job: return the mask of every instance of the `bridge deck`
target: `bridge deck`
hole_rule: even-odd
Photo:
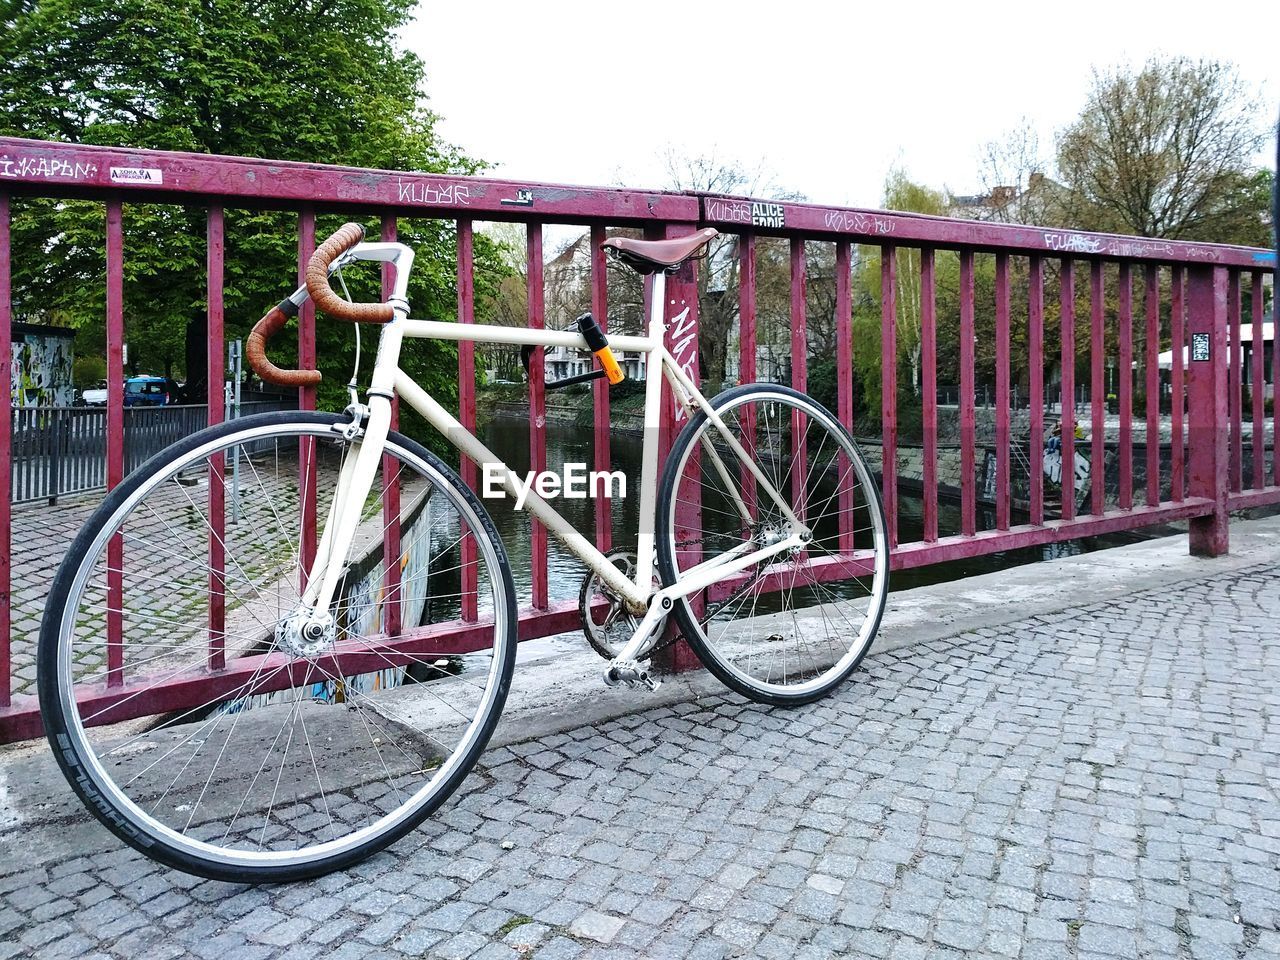
[[[159,949],[221,958],[319,955],[344,938],[341,955],[526,956],[573,957],[611,948],[610,956],[957,956],[969,952],[1012,957],[1280,956],[1280,779],[1280,696],[1274,686],[1280,671],[1280,518],[1239,524],[1234,556],[1208,560],[1185,557],[1176,539],[1055,562],[1062,586],[1022,584],[1011,571],[896,596],[883,648],[835,697],[791,713],[746,705],[698,674],[671,682],[657,696],[608,694],[595,717],[563,699],[563,683],[594,693],[598,660],[555,655],[520,666],[510,717],[463,793],[389,855],[309,885],[247,889],[170,874],[120,846],[77,808],[44,750],[19,746],[0,752],[0,956],[56,943],[67,956],[97,950],[134,957]],[[1104,586],[1123,567],[1130,578],[1109,597]]]

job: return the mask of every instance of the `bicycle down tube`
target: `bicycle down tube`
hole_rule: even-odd
[[[504,490],[514,498],[516,474],[398,365],[403,339],[430,339],[589,349],[584,336],[575,332],[488,326],[408,319],[399,287],[390,300],[396,308],[395,319],[382,328],[368,399],[364,434],[340,476],[341,503],[334,501],[302,602],[317,613],[328,608],[340,579],[342,569],[327,558],[344,555],[358,525],[359,509],[374,481],[390,424],[392,391],[418,412],[467,458],[478,464],[501,464]],[[608,336],[611,348],[646,354],[645,436],[643,441],[636,571],[633,582],[535,491],[525,491],[525,508],[625,601],[633,615],[644,615],[655,592],[673,599],[698,591],[716,579],[750,567],[804,542],[800,533],[751,552],[718,557],[690,569],[680,583],[656,592],[653,585],[657,473],[658,396],[664,375],[682,405],[692,414],[698,408],[710,419],[731,451],[743,462],[766,494],[795,527],[804,526],[665,348],[663,310],[665,276],[655,276],[648,336]],[[714,448],[708,444],[711,462],[722,473],[725,468]],[[364,248],[352,252],[363,260]],[[397,269],[397,280],[408,272]],[[737,507],[748,517],[744,503]]]

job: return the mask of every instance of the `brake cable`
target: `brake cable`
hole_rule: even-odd
[[[359,402],[358,385],[358,376],[361,360],[361,342],[360,323],[352,324],[355,334],[355,356],[352,374],[347,386],[349,397],[350,407],[358,406]],[[337,276],[345,298],[349,301],[352,299],[346,284],[341,264],[336,271]]]

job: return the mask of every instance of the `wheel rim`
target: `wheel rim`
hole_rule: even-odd
[[[377,481],[362,511],[362,521],[335,606],[335,645],[307,657],[284,649],[276,627],[298,592],[298,552],[280,550],[299,530],[297,503],[309,495],[308,483],[297,484],[299,445],[315,451],[315,491],[321,525],[327,508],[325,483],[349,448],[327,423],[253,427],[201,444],[132,490],[98,532],[78,566],[59,622],[58,701],[68,742],[123,829],[207,863],[237,868],[284,867],[336,858],[405,828],[451,792],[488,736],[493,714],[500,708],[510,664],[504,568],[477,514],[428,460],[397,444],[386,446],[395,486]],[[100,704],[80,711],[75,693],[101,685],[112,673],[105,661],[106,613],[120,611],[126,677],[142,670],[129,695],[145,696],[163,684],[199,677],[207,661],[207,631],[189,626],[202,561],[169,565],[181,589],[168,591],[168,616],[156,611],[157,573],[140,568],[140,551],[156,545],[142,530],[164,531],[169,551],[197,549],[207,541],[178,527],[179,514],[210,531],[203,509],[210,463],[222,460],[227,479],[225,660],[239,684],[169,715],[160,727],[134,720],[98,727],[108,715]],[[427,642],[406,649],[380,632],[387,605],[371,602],[370,587],[384,580],[381,564],[382,499],[387,489],[399,490],[402,557],[402,614],[428,626],[456,617],[461,601],[460,549],[464,533],[475,546],[477,625],[468,632],[470,653],[444,658]],[[128,559],[119,607],[107,603],[107,543],[120,528]],[[233,525],[232,465],[238,458],[242,506],[259,510]],[[416,688],[417,712],[409,708],[409,686]]]
[[[830,414],[799,394],[760,390],[728,398],[714,407],[732,434],[813,535],[805,547],[753,568],[682,601],[700,644],[721,671],[745,688],[781,697],[803,697],[823,690],[847,674],[869,648],[878,626],[887,587],[888,560],[884,520],[872,479],[852,441]],[[749,544],[755,549],[790,534],[788,519],[768,498],[710,420],[705,420],[679,454],[667,528],[671,563],[676,579],[695,564]],[[702,441],[717,437],[716,449],[728,478],[717,467]],[[698,502],[698,519],[690,524],[677,516],[681,507],[691,510]],[[802,437],[807,454],[801,470],[794,437]],[[748,524],[729,490],[736,489],[750,516]],[[841,534],[843,529],[853,534],[852,546]],[[863,570],[862,576],[838,575]]]

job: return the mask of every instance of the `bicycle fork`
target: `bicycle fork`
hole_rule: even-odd
[[[403,316],[397,310],[397,318],[383,328],[366,405],[351,407],[352,421],[344,429],[344,436],[352,445],[342,462],[334,494],[311,568],[296,613],[281,623],[276,636],[294,654],[309,655],[334,643],[338,629],[330,609],[346,566],[345,562],[361,520],[363,507],[377,477],[391,421],[391,399],[401,340],[398,322]]]

